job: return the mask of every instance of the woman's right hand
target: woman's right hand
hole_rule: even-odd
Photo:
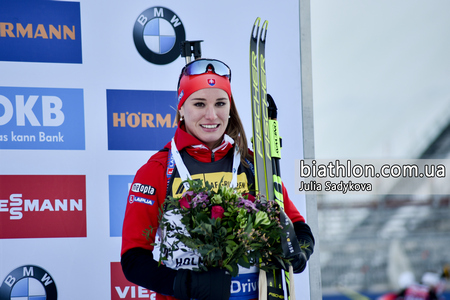
[[[174,287],[174,296],[179,299],[184,300],[194,299],[201,300],[228,300],[230,296],[231,284],[231,276],[226,269],[211,268],[207,271],[198,272],[184,269],[179,269],[175,278]]]

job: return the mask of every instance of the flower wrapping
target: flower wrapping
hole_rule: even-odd
[[[279,220],[280,209],[275,201],[266,199],[260,195],[242,194],[239,190],[222,185],[222,180],[217,187],[201,180],[187,180],[191,187],[180,198],[167,197],[160,215],[160,227],[164,233],[159,244],[161,252],[160,263],[173,257],[173,253],[178,250],[195,252],[201,258],[197,269],[204,270],[211,268],[227,268],[233,277],[238,275],[238,265],[246,268],[257,266],[267,271],[276,268],[274,261],[279,269],[289,263],[289,258],[284,257],[281,245],[281,238],[283,234],[283,228]],[[181,225],[177,224],[165,217],[165,213],[181,215]]]

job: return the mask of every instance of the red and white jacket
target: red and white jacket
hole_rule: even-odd
[[[136,174],[129,192],[123,227],[122,238],[122,246],[121,255],[134,248],[141,248],[154,251],[154,248],[152,244],[156,242],[156,230],[148,230],[159,228],[159,214],[167,194],[167,188],[168,184],[167,175],[167,164],[169,151],[159,151],[150,158],[147,163],[140,168]],[[211,150],[197,139],[188,133],[182,127],[177,129],[174,137],[177,147],[180,152],[185,151],[188,155],[196,160],[199,164],[215,162],[219,161],[225,158],[230,151],[233,152],[234,145],[232,140],[226,138],[218,148]],[[290,199],[284,186],[283,187],[284,210],[293,223],[298,222],[305,222],[305,220],[298,211]],[[165,300],[174,299],[174,297],[157,294],[156,299],[163,299]],[[232,283],[232,291],[240,289],[239,283]],[[184,267],[173,263],[167,264],[173,268]],[[170,142],[164,147],[170,149],[171,145]],[[231,177],[231,169],[229,173],[224,175]],[[143,286],[152,289],[151,287]]]

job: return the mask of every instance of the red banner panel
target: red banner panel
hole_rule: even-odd
[[[74,237],[87,237],[86,220],[86,180],[85,175],[0,175],[0,239],[23,238],[51,238]]]

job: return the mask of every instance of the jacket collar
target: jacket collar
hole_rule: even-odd
[[[234,140],[225,133],[221,145],[215,149],[211,149],[199,140],[185,131],[184,125],[181,125],[176,131],[174,136],[176,145],[180,153],[183,149],[187,151],[189,155],[202,162],[208,162],[215,161],[219,160],[225,156],[234,145]],[[170,142],[166,147],[168,146],[170,149]]]

